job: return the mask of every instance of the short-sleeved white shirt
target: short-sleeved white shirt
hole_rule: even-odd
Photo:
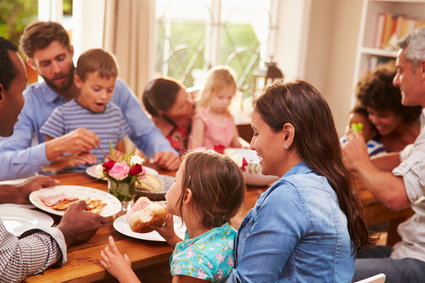
[[[421,118],[421,131],[414,144],[405,148],[400,154],[401,164],[393,170],[393,175],[402,177],[408,198],[415,213],[411,218],[399,225],[398,232],[403,241],[398,242],[394,247],[391,256],[392,259],[413,258],[425,261],[425,110],[423,108]]]

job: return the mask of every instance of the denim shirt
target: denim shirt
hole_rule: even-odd
[[[345,214],[341,211],[336,194],[329,184],[326,178],[318,175],[307,167],[304,162],[300,162],[276,182],[259,197],[254,207],[247,215],[240,226],[235,244],[235,252],[236,268],[226,282],[351,282],[354,271],[354,255],[347,226],[347,220]]]
[[[31,175],[38,172],[45,166],[49,164],[46,155],[46,145],[40,132],[41,127],[49,117],[55,108],[65,103],[64,98],[56,93],[44,82],[29,85],[24,91],[25,103],[17,123],[14,128],[14,134],[10,137],[4,138],[0,138],[0,163],[3,167],[0,171],[0,180],[24,177]],[[120,107],[132,131],[129,137],[142,152],[149,157],[153,157],[156,152],[165,151],[171,151],[178,154],[170,145],[167,139],[163,136],[161,132],[145,114],[140,103],[132,92],[128,87],[123,80],[117,78],[113,96],[110,101]]]

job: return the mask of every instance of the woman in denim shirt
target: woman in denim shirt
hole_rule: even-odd
[[[256,205],[247,215],[241,224],[235,245],[236,268],[226,282],[351,282],[354,271],[355,250],[369,244],[368,230],[361,217],[359,202],[352,191],[352,182],[349,174],[342,162],[339,141],[329,107],[318,91],[304,80],[288,83],[278,82],[269,87],[254,103],[254,110],[251,124],[255,134],[250,145],[261,158],[262,174],[283,176],[258,198]]]

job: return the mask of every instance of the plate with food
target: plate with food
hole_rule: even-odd
[[[4,225],[7,231],[17,236],[21,235],[25,231],[35,228],[44,228],[51,227],[54,222],[52,217],[44,213],[37,211],[29,209],[22,208],[0,207],[0,219]]]
[[[102,164],[96,164],[86,168],[86,174],[94,178],[106,181],[107,180],[106,177],[103,176],[103,169]],[[159,173],[154,169],[149,167],[143,166],[143,168],[149,176],[150,175],[158,175]]]
[[[175,177],[164,175],[153,175],[147,174],[142,176],[136,184],[135,197],[134,196],[135,201],[140,197],[147,197],[153,201],[158,201],[165,200],[165,195],[168,190],[171,186],[175,180]]]
[[[258,186],[268,186],[279,179],[279,177],[270,175],[263,175],[261,172],[260,158],[258,156],[255,150],[248,149],[242,148],[226,148],[223,153],[228,156],[233,160],[243,158],[245,158],[247,164],[244,169],[243,174],[244,179],[246,184]]]
[[[81,186],[64,185],[33,191],[29,196],[30,202],[35,206],[40,209],[53,214],[63,216],[66,210],[71,204],[80,200],[84,200],[88,205],[86,210],[100,215],[106,217],[112,216],[121,211],[121,202],[114,196],[106,192],[93,188]]]
[[[153,230],[152,226],[162,226],[166,220],[167,214],[163,202],[150,201],[147,197],[140,197],[132,207],[130,211],[127,215],[123,215],[117,218],[113,223],[113,227],[119,232],[130,237],[151,241],[165,241],[165,239],[157,232]],[[174,215],[174,229],[177,235],[183,239],[186,229],[180,218]]]

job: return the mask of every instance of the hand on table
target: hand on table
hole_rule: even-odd
[[[163,152],[158,152],[155,154],[153,162],[157,164],[165,169],[172,171],[173,171],[177,170],[180,165],[181,161],[180,157],[178,156],[174,153],[170,151],[165,151]]]
[[[16,199],[14,203],[20,204],[24,204],[29,203],[29,201],[28,197],[31,192],[47,187],[55,186],[59,184],[59,181],[56,180],[50,177],[44,176],[36,176],[38,177],[33,177],[16,186],[17,188]]]
[[[68,155],[58,157],[51,162],[48,167],[44,168],[43,167],[43,171],[59,171],[64,169],[68,167],[71,167],[82,164],[93,164],[97,163],[98,160],[97,160],[96,156],[89,152],[84,152],[84,153]]]
[[[85,211],[87,204],[82,200],[78,202],[71,205],[65,213],[57,227],[63,233],[67,246],[78,244],[88,241],[96,232],[102,225],[106,223],[106,218],[96,214],[89,212]]]
[[[131,268],[131,262],[127,254],[122,255],[115,243],[112,237],[113,236],[109,236],[108,241],[108,245],[101,251],[100,255],[101,257],[100,262],[103,267],[116,278],[122,283],[125,282],[140,282],[135,274]]]
[[[77,154],[83,153],[88,151],[97,147],[100,141],[99,137],[93,132],[83,128],[79,128],[69,133],[64,135],[50,140],[46,142],[46,155],[48,160],[53,160],[55,159],[64,153]]]

